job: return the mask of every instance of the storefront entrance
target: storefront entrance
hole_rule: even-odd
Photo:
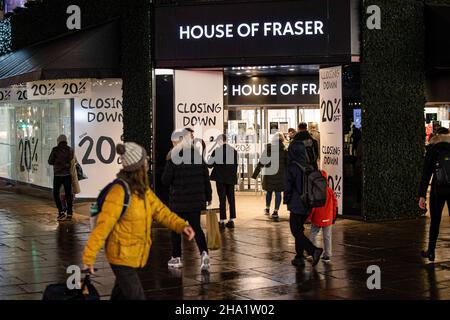
[[[291,128],[297,130],[298,123],[305,122],[309,125],[320,123],[320,114],[319,105],[300,105],[302,106],[282,105],[278,106],[272,105],[264,106],[225,106],[225,113],[227,115],[225,123],[225,130],[228,134],[229,138],[229,143],[235,147],[240,155],[240,161],[238,171],[238,179],[237,192],[253,192],[258,193],[262,192],[261,185],[261,178],[255,179],[251,178],[254,170],[258,162],[266,144],[270,142],[274,134],[280,132],[286,137],[286,144],[289,140],[288,131]]]

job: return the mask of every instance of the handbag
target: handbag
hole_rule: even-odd
[[[210,209],[209,208],[206,212],[207,232],[207,246],[209,250],[217,250],[221,248],[221,237],[216,210]]]
[[[82,180],[87,179],[87,176],[85,176],[82,168],[80,164],[77,162],[75,166],[77,175],[79,181]]]

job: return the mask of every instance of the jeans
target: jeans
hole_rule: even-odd
[[[321,230],[322,230],[323,234],[324,256],[329,257],[333,256],[332,255],[332,227],[331,225],[326,227],[319,227],[312,225],[311,226],[311,233],[310,238],[312,243],[317,247],[318,245],[317,237]]]
[[[309,255],[313,255],[314,251],[318,248],[305,236],[304,231],[305,230],[304,225],[305,222],[308,217],[308,215],[293,214],[291,211],[290,216],[290,226],[291,232],[295,239],[295,246],[297,255],[296,256],[297,259],[304,259],[304,250],[306,250]]]
[[[111,294],[111,300],[146,300],[143,288],[139,277],[137,271],[137,269],[125,266],[111,265],[111,267],[114,273],[116,278],[115,283],[113,290]]]
[[[201,255],[204,251],[208,252],[207,244],[205,235],[201,227],[200,220],[200,216],[201,218],[200,212],[195,212],[193,213],[176,213],[179,217],[189,222],[190,225],[193,229],[195,233],[195,240]],[[181,257],[182,250],[181,246],[182,240],[182,236],[175,232],[171,232],[172,248],[172,257]]]
[[[446,202],[450,211],[450,195],[439,195],[432,189],[430,196],[430,213],[431,219],[429,235],[429,244],[428,249],[430,252],[434,252],[436,247],[437,240],[439,235],[440,224],[442,216],[442,212]]]
[[[222,220],[226,220],[226,201],[228,198],[228,201],[230,209],[230,219],[235,219],[236,217],[235,198],[235,194],[234,185],[228,184],[224,184],[217,182],[216,185],[218,195],[220,203],[220,219]]]
[[[64,187],[66,197],[67,209],[67,213],[68,215],[72,215],[73,211],[73,207],[72,209],[73,204],[72,189],[72,178],[69,174],[68,176],[54,176],[53,187],[53,195],[55,203],[58,209],[59,214],[60,213],[64,210],[63,209],[60,197],[60,190],[62,184]]]
[[[282,197],[281,192],[277,192],[267,191],[266,194],[266,208],[270,208],[271,203],[272,199],[272,194],[275,193],[275,210],[278,211],[280,207],[282,199]]]

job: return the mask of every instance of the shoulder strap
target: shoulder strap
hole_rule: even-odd
[[[130,201],[131,197],[131,192],[128,183],[122,179],[118,178],[115,181],[114,179],[114,184],[116,184],[116,183],[122,186],[123,187],[125,192],[124,197],[124,201],[123,208],[121,213],[121,217],[125,214],[129,206]]]

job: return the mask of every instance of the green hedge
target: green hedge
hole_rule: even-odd
[[[382,9],[382,30],[368,30],[363,19],[362,32],[362,58],[361,69],[362,73],[363,129],[363,163],[364,168],[363,193],[363,215],[366,220],[375,220],[411,218],[419,216],[417,193],[423,159],[425,130],[424,129],[425,84],[424,47],[425,26],[424,21],[424,0],[365,0],[362,16],[366,17],[366,8],[373,3]],[[450,4],[448,1],[426,1],[435,4]]]
[[[123,85],[124,140],[129,141],[135,141],[145,146],[149,155],[153,155],[151,151],[152,141],[152,119],[151,44],[150,32],[152,23],[150,13],[151,0],[145,0],[45,0],[28,4],[28,8],[20,10],[11,16],[12,32],[12,49],[16,50],[69,32],[66,26],[68,16],[66,12],[68,5],[78,5],[81,10],[81,17],[82,29],[116,19],[120,19],[121,27],[121,50],[120,54]]]

